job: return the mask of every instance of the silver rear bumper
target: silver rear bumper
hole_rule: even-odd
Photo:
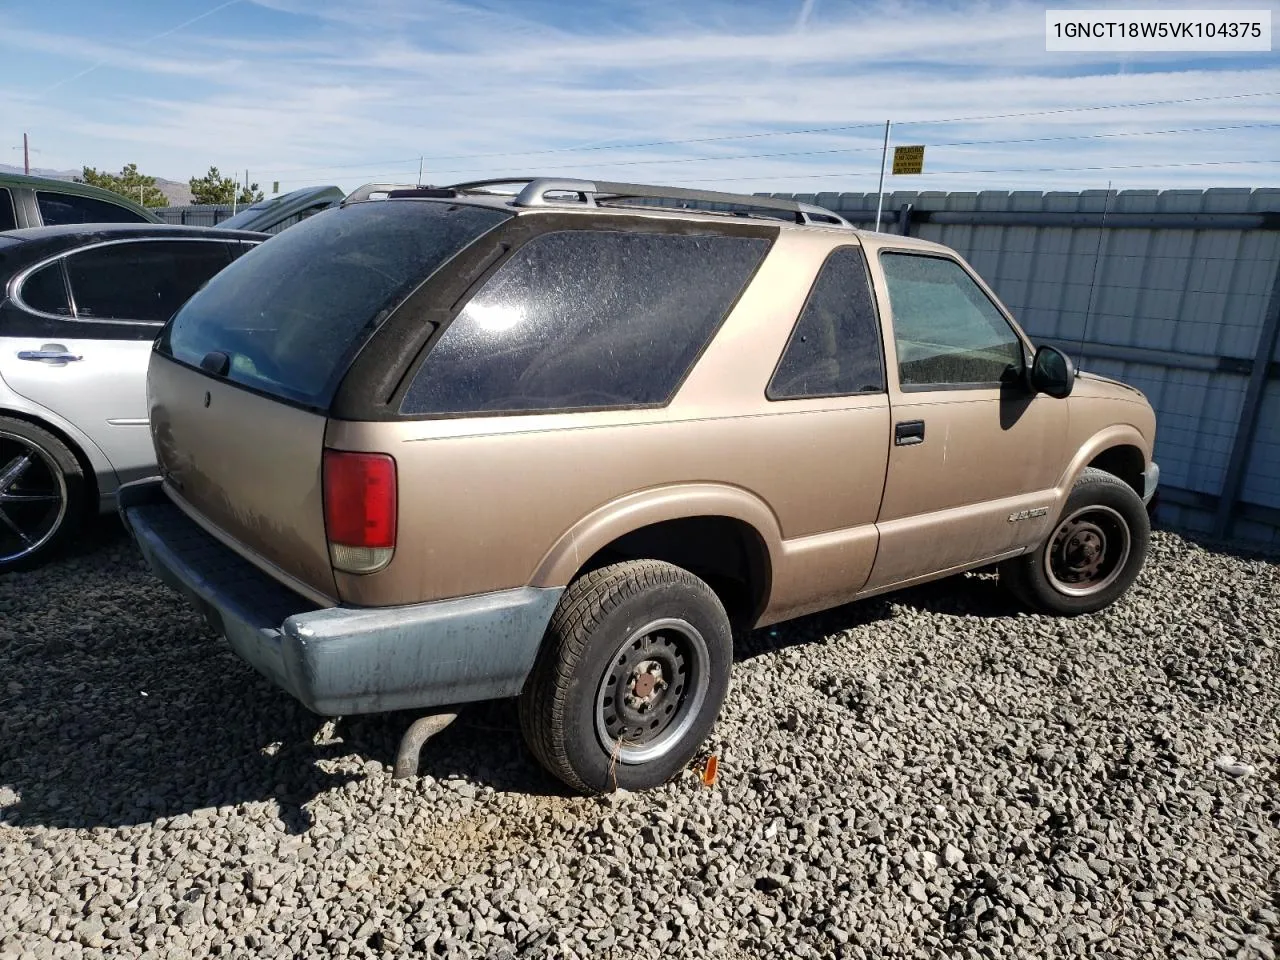
[[[316,713],[331,716],[441,706],[517,695],[523,686],[563,588],[526,587],[428,603],[383,608],[319,607],[287,588],[205,532],[164,496],[158,480],[122,486],[119,496],[120,515],[153,571],[197,608],[245,661]]]

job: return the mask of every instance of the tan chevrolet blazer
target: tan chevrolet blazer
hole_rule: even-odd
[[[391,191],[382,199],[352,199],[273,238],[216,275],[165,327],[149,363],[150,420],[161,476],[123,489],[120,512],[152,568],[196,604],[245,660],[321,715],[433,708],[517,695],[526,742],[546,768],[577,790],[639,789],[662,783],[687,765],[711,730],[729,685],[734,634],[920,582],[987,565],[1032,609],[1065,615],[1093,612],[1120,598],[1141,570],[1150,534],[1146,508],[1156,487],[1153,410],[1137,389],[1076,371],[1057,348],[1033,345],[986,284],[950,249],[916,239],[859,231],[824,209],[782,200],[613,183],[537,179]]]

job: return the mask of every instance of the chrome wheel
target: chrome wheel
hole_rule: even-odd
[[[660,758],[674,748],[696,721],[708,693],[708,647],[701,633],[684,619],[669,618],[654,621],[635,631],[616,649],[600,681],[596,697],[595,722],[597,736],[605,750],[622,764],[641,764]]]
[[[13,433],[0,431],[0,563],[11,563],[28,557],[47,543],[58,531],[66,515],[68,498],[65,478],[52,457],[35,442]]]
[[[1123,572],[1131,550],[1131,536],[1128,524],[1117,510],[1102,505],[1090,505],[1077,510],[1062,520],[1050,538],[1045,548],[1044,567],[1048,580],[1054,589],[1069,596],[1078,597],[1090,596],[1104,590],[1117,580]]]

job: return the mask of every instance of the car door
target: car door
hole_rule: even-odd
[[[1063,465],[1061,461],[1067,427],[1067,404],[1032,392],[1024,384],[1029,350],[1024,338],[990,293],[957,259],[922,250],[882,248],[873,265],[881,306],[887,316],[885,353],[891,358],[890,399],[893,428],[885,490],[879,514],[880,547],[867,590],[886,589],[939,573],[1019,553],[1042,537]]]
[[[218,240],[149,238],[96,244],[35,266],[15,284],[15,310],[8,313],[0,333],[0,377],[15,392],[77,426],[104,452],[122,484],[153,472],[155,459],[148,427],[145,380],[152,342],[167,318],[208,279],[232,260],[226,244]]]

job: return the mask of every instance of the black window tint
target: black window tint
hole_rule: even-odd
[[[890,298],[901,385],[929,386],[995,384],[1006,377],[1010,368],[1021,369],[1023,362],[1021,343],[1009,323],[969,275],[955,261],[937,257],[885,253],[881,260]]]
[[[147,222],[146,218],[120,205],[90,197],[41,191],[36,191],[36,197],[42,220],[45,226],[86,223],[124,223]]]
[[[327,405],[351,357],[392,310],[433,272],[478,237],[508,218],[510,214],[482,207],[417,201],[359,203],[332,209],[307,219],[240,256],[182,308],[159,340],[159,350],[195,367],[212,350],[230,357],[229,379],[271,394],[313,406]]]
[[[9,190],[5,188],[0,188],[0,231],[11,230],[16,228],[16,216],[11,194]]]
[[[770,242],[764,239],[602,231],[565,231],[541,235],[516,252],[492,277],[449,326],[428,355],[407,392],[400,411],[411,414],[551,410],[663,403],[668,401],[763,258]]]
[[[880,335],[863,254],[859,248],[846,246],[834,251],[823,265],[799,317],[766,393],[773,400],[843,395],[883,391],[885,387]]]
[[[71,254],[65,259],[77,320],[125,320],[162,324],[211,277],[230,263],[224,244],[216,241],[168,241],[148,240],[106,245]]]
[[[66,286],[61,261],[55,261],[32,274],[24,281],[19,296],[31,309],[48,314],[63,316],[69,316],[70,312]]]

